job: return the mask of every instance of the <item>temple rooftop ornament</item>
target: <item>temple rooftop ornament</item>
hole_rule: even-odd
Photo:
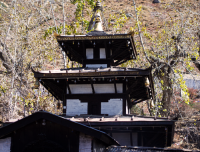
[[[127,34],[106,34],[103,30],[100,13],[101,11],[101,6],[99,1],[97,1],[96,8],[97,12],[95,22],[94,29],[95,30],[90,32],[85,35],[72,35],[60,36],[56,35],[56,38],[58,42],[62,48],[63,51],[65,51],[70,60],[73,61],[77,62],[82,65],[83,68],[88,67],[92,67],[90,66],[96,64],[96,67],[104,67],[104,68],[112,66],[117,66],[129,60],[136,59],[137,55],[136,49],[133,36],[134,36],[134,32],[131,32]]]
[[[96,4],[96,8],[97,10],[101,10],[102,6],[99,0],[98,0]]]
[[[102,25],[101,15],[100,15],[102,8],[101,3],[98,1],[97,1],[95,9],[97,10],[96,18],[95,21],[94,30],[88,33],[87,32],[87,36],[92,36],[90,35],[94,36],[97,35],[95,36],[100,35],[107,35],[104,31]]]
[[[100,13],[97,13],[97,15],[95,23],[94,31],[103,31],[103,27],[102,26]]]
[[[88,33],[87,32],[87,36],[98,36],[107,35],[103,30],[101,18],[99,11],[96,15],[95,23],[94,27],[94,31],[92,31]]]

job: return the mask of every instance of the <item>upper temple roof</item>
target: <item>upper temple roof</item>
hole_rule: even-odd
[[[102,31],[93,31],[89,33],[87,34],[89,35],[76,35],[58,36],[56,37],[58,42],[62,48],[62,50],[66,52],[67,55],[71,61],[75,61],[81,64],[83,64],[83,67],[86,67],[86,64],[108,64],[108,66],[107,67],[120,65],[121,64],[129,60],[136,59],[137,54],[135,44],[134,45],[133,33],[127,34],[107,34]],[[88,59],[87,56],[87,49],[93,49],[93,53],[94,57],[92,59]],[[103,59],[99,57],[100,52],[100,48],[105,50],[105,58],[103,58]]]
[[[136,49],[133,38],[134,32],[131,32],[127,34],[108,34],[104,32],[102,24],[101,15],[102,8],[101,3],[97,1],[93,16],[90,22],[89,28],[90,32],[85,35],[67,35],[65,36],[55,35],[58,42],[62,48],[62,50],[66,52],[67,55],[71,61],[75,61],[81,64],[84,69],[88,65],[95,64],[100,66],[103,65],[106,67],[116,66],[121,64],[129,60],[136,59],[137,54]],[[95,18],[95,24],[92,23]]]

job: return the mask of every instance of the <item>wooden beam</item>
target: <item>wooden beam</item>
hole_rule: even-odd
[[[82,63],[83,65],[83,60],[86,59],[86,49],[84,41],[83,40],[81,41],[82,45],[82,50],[83,56]]]
[[[37,78],[49,78],[47,79],[52,78],[62,78],[66,79],[66,77],[71,78],[78,77],[76,78],[91,77],[96,77],[94,76],[98,77],[113,76],[133,76],[131,77],[136,76],[145,76],[149,75],[149,70],[140,70],[136,71],[118,71],[102,72],[96,72],[80,73],[39,73],[41,72],[34,73],[34,77]]]
[[[131,146],[133,146],[133,142],[132,131],[130,133],[130,138]]]
[[[93,87],[93,82],[92,78],[90,79],[92,90],[93,94],[95,94],[94,85]]]
[[[133,48],[132,47],[133,51],[133,52],[135,56],[135,59],[137,57],[137,53],[136,48],[134,42],[133,36],[131,36],[130,41],[131,39],[131,44]]]
[[[96,40],[101,40],[99,39],[104,40],[129,40],[131,35],[127,34],[118,34],[112,35],[114,34],[107,34],[109,35],[93,36],[84,36],[86,35],[78,36],[77,35],[71,36],[57,36],[56,38],[58,42],[63,41],[63,42],[67,41],[71,41],[75,40],[73,41],[77,40],[75,41],[79,40],[88,41],[89,39],[89,41],[93,40],[91,41]]]
[[[114,77],[114,82],[115,94],[117,94],[117,92],[116,81]]]
[[[66,101],[67,103],[66,98],[66,94],[64,94],[63,97],[63,114],[66,115],[66,110],[67,108]]]
[[[123,44],[123,42],[119,46],[114,52],[112,52],[113,54],[110,58],[110,59],[113,59],[116,57],[120,54],[124,52],[120,50]],[[111,48],[112,49],[112,48]],[[112,51],[113,51],[113,50]]]
[[[122,93],[114,94],[116,93],[111,94],[113,93],[108,93],[106,94],[70,94],[72,95],[68,94],[67,95],[67,99],[78,99],[82,100],[80,99],[86,100],[90,98],[94,98],[95,100],[95,98],[108,100],[112,98],[121,98],[125,97],[126,99],[126,94]]]
[[[127,97],[128,109],[132,108],[131,107],[131,102],[129,94],[127,94]]]
[[[125,117],[126,113],[126,97],[124,97],[123,100],[123,114]]]
[[[121,59],[114,63],[115,65],[115,66],[123,63],[129,59],[125,59],[131,55],[132,54],[125,54],[125,56],[122,56]],[[121,63],[121,61],[122,61],[122,62]]]
[[[67,86],[69,93],[70,94],[71,94],[71,90],[67,79],[66,81],[66,85],[65,88]],[[65,93],[66,93],[66,92],[65,91]]]
[[[114,66],[116,66],[124,63],[127,62],[127,59],[124,59],[119,61],[118,59],[118,61],[114,63]]]
[[[63,114],[66,115],[66,111],[67,113],[66,109],[67,111],[67,103],[66,98],[67,88],[66,84],[68,84],[68,81],[65,81],[64,89],[63,100]]]
[[[137,81],[134,83],[129,87],[128,88],[126,91],[127,94],[129,94],[133,91],[131,89],[135,87],[138,83],[138,81]],[[127,84],[127,86],[128,86],[128,85]]]

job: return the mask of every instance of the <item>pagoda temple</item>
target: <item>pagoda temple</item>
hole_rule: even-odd
[[[151,71],[151,68],[143,69],[121,67],[122,63],[136,59],[137,53],[134,41],[134,31],[127,34],[108,34],[103,31],[102,23],[100,14],[101,6],[99,0],[96,5],[97,12],[95,22],[94,29],[85,35],[74,35],[56,36],[58,43],[70,60],[79,63],[83,67],[56,70],[38,71],[33,70],[34,76],[38,81],[42,85],[58,100],[62,101],[63,105],[63,112],[62,116],[52,116],[52,114],[45,114],[45,118],[40,112],[34,116],[30,116],[30,119],[24,118],[31,123],[33,121],[43,124],[48,119],[50,127],[51,122],[57,123],[62,126],[68,127],[77,131],[76,135],[88,135],[88,144],[83,146],[89,147],[87,151],[101,151],[100,149],[110,145],[135,146],[158,147],[166,147],[171,145],[174,132],[174,122],[170,121],[166,118],[159,118],[139,116],[135,116],[130,113],[132,107],[138,103],[147,100],[153,100],[154,96],[154,89]],[[72,145],[79,148],[73,151],[81,151],[82,141],[83,136],[79,136],[78,143]],[[12,123],[13,127],[9,132],[13,132],[18,125]],[[0,130],[0,138],[5,137],[4,133]],[[70,133],[70,137],[75,134]],[[68,138],[67,142],[70,142],[70,138]],[[16,146],[20,145],[18,141]],[[93,131],[94,136],[91,135]]]
[[[89,32],[87,35],[78,35],[56,36],[56,38],[60,46],[65,52],[70,60],[77,62],[83,66],[79,68],[75,68],[34,72],[34,75],[47,90],[59,100],[63,101],[63,114],[74,116],[86,114],[91,115],[103,115],[107,116],[120,115],[125,115],[130,114],[130,110],[133,105],[145,100],[152,99],[154,94],[153,85],[151,74],[151,69],[137,69],[133,68],[119,67],[122,63],[136,59],[137,53],[133,38],[134,32],[127,34],[106,34],[103,30],[100,15],[100,13],[97,13],[95,22],[94,31]],[[97,2],[97,9],[100,10],[101,6],[99,2]]]

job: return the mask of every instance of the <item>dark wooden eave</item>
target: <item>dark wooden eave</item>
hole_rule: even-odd
[[[56,99],[63,100],[63,95],[67,95],[67,99],[86,99],[90,96],[107,99],[112,98],[127,98],[129,103],[133,105],[145,100],[147,100],[154,97],[154,90],[153,83],[151,75],[151,69],[147,69],[143,70],[142,69],[122,68],[106,68],[107,71],[101,72],[105,69],[98,69],[77,68],[73,69],[67,69],[57,70],[45,71],[37,72],[33,70],[34,75],[40,82]],[[106,94],[96,94],[93,87],[93,83],[100,84],[108,83],[108,79],[113,79],[113,85],[119,83],[127,83],[127,88],[126,92],[122,93]],[[70,90],[69,84],[74,84],[76,80],[76,84],[90,84],[94,94],[70,94],[72,93],[66,94],[65,91],[66,86]],[[144,84],[145,77],[149,77],[148,78],[150,82],[150,87],[145,87]],[[92,78],[99,81],[91,82]],[[106,79],[103,82],[102,78]]]
[[[46,79],[50,78],[61,78],[59,79],[66,78],[72,78],[76,77],[76,78],[99,77],[103,77],[110,76],[108,77],[127,76],[146,76],[151,75],[151,71],[148,69],[144,69],[146,70],[140,69],[131,70],[129,71],[125,69],[127,68],[123,68],[122,67],[123,71],[113,71],[108,69],[108,71],[100,72],[97,71],[98,69],[95,71],[97,72],[81,72],[80,70],[84,68],[75,68],[73,69],[65,69],[58,71],[54,72],[54,70],[52,70],[45,72],[39,72],[33,71],[34,73],[34,77],[37,78],[42,78]],[[73,73],[69,73],[68,71],[70,70],[79,70],[79,72]]]
[[[89,35],[76,35],[62,36],[58,36],[56,37],[58,42],[67,55],[70,59],[71,61],[75,61],[81,64],[84,64],[85,56],[85,49],[88,48],[106,48],[107,52],[111,50],[112,50],[112,54],[111,56],[107,54],[107,58],[113,67],[121,64],[129,60],[136,59],[137,54],[136,49],[134,42],[133,35],[129,34],[115,34],[113,35],[97,35],[93,36]],[[95,42],[95,46],[93,46],[93,42]],[[130,44],[126,45],[128,41]]]
[[[43,111],[39,111],[29,116],[15,122],[4,127],[0,128],[0,138],[2,138],[23,127],[25,127],[25,126],[35,122],[38,120],[44,119],[61,125],[72,129],[78,131],[96,138],[108,145],[119,145],[119,143],[107,134],[103,132],[98,130],[91,127],[89,127],[80,123],[69,120],[60,116],[55,115],[48,112]]]

